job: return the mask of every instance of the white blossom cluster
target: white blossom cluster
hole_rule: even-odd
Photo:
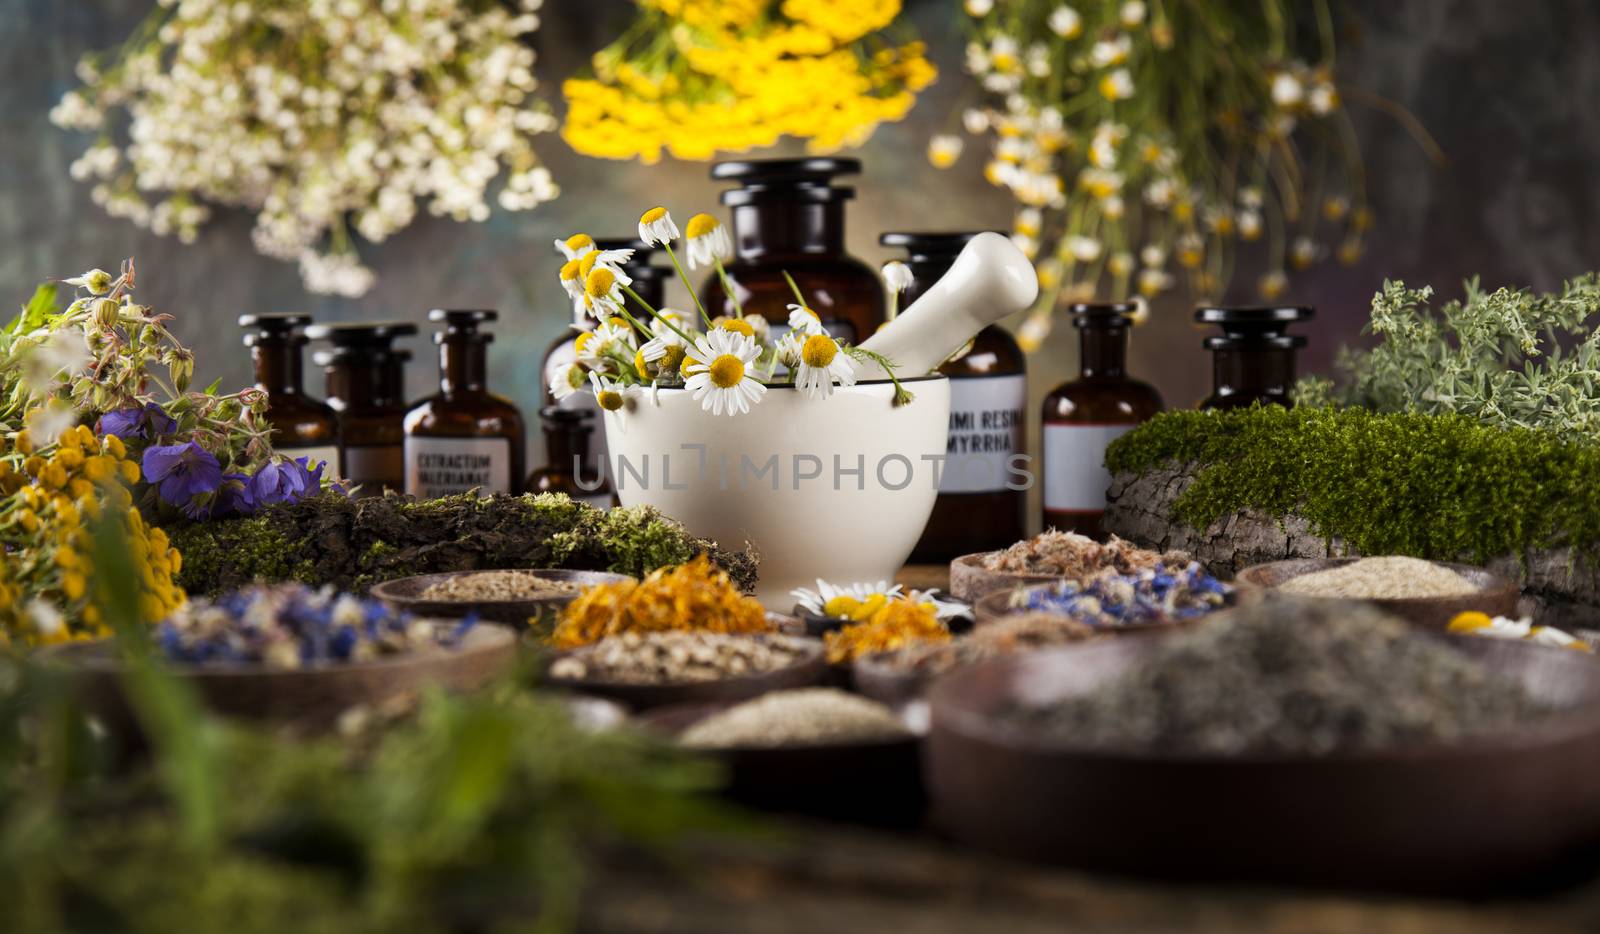
[[[67,93],[49,116],[61,127],[100,132],[100,139],[69,168],[74,179],[94,181],[93,199],[113,215],[190,243],[215,204],[255,210],[254,246],[268,256],[298,263],[305,286],[313,292],[360,296],[375,279],[355,254],[350,229],[376,244],[413,222],[420,202],[433,215],[480,222],[489,216],[488,191],[503,168],[510,170],[496,198],[506,210],[527,210],[556,196],[559,189],[532,149],[531,138],[558,125],[535,95],[534,53],[526,38],[538,28],[538,0],[336,0],[163,0],[130,44],[105,61],[86,57],[77,70],[85,88]],[[110,114],[119,108],[128,111],[126,146],[112,143]]]

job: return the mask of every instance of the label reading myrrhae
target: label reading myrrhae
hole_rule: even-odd
[[[940,479],[940,493],[985,493],[1006,490],[1010,457],[1022,451],[1027,387],[1025,375],[994,377],[962,377],[951,380],[951,407],[946,459]]]
[[[477,487],[481,496],[511,492],[511,456],[509,440],[494,438],[407,437],[404,442],[406,470],[406,492],[421,498],[431,498],[467,492]]]
[[[1047,425],[1043,426],[1042,449],[1044,470],[1043,505],[1045,510],[1065,512],[1103,512],[1106,506],[1106,495],[1111,483],[1111,475],[1104,465],[1105,450],[1110,443],[1136,426],[1131,424],[1111,425]]]

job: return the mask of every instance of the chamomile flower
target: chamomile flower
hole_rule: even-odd
[[[698,338],[689,356],[693,361],[685,368],[686,388],[692,391],[694,400],[701,402],[703,409],[715,415],[744,413],[765,394],[767,387],[752,376],[752,365],[761,353],[753,337],[723,328],[716,328]]]
[[[597,268],[604,268],[609,270],[620,286],[632,285],[633,280],[626,273],[623,267],[631,258],[634,251],[630,249],[604,251],[594,250],[581,256],[577,261],[580,275],[585,279]]]
[[[598,248],[595,242],[588,234],[580,233],[564,239],[559,239],[554,241],[555,248],[569,260],[574,260]]]
[[[853,366],[836,339],[824,333],[814,333],[805,337],[799,348],[799,363],[795,376],[796,387],[809,398],[826,398],[832,394],[835,382],[846,387],[856,383],[856,374]]]
[[[914,276],[910,268],[906,263],[896,260],[885,264],[882,268],[882,275],[887,286],[894,293],[902,293],[914,283]]]
[[[720,316],[712,320],[713,330],[725,330],[750,337],[760,347],[771,343],[770,323],[761,315],[750,315],[742,318]]]
[[[559,277],[563,289],[570,298],[577,302],[581,302],[584,294],[584,278],[579,260],[575,258],[564,263],[559,272]]]
[[[964,146],[963,139],[953,134],[938,134],[931,137],[928,144],[927,157],[931,165],[937,168],[944,169],[953,166],[959,159]]]
[[[1134,83],[1130,71],[1125,68],[1119,68],[1101,77],[1098,87],[1101,94],[1107,101],[1114,101],[1126,99],[1132,96],[1134,92]]]
[[[649,324],[652,335],[657,336],[670,336],[681,341],[673,327],[685,332],[692,332],[694,328],[690,316],[683,312],[669,308],[658,309],[657,317],[652,318]]]
[[[825,333],[825,329],[819,314],[808,306],[792,303],[786,306],[789,312],[788,323],[791,332],[807,335]]]
[[[790,592],[799,608],[814,616],[861,621],[868,619],[901,594],[901,585],[890,585],[887,581],[865,582],[837,585],[817,578],[816,589],[798,588]]]
[[[650,209],[641,216],[638,226],[639,239],[650,246],[664,244],[679,238],[681,234],[665,207],[658,206]]]
[[[587,374],[582,366],[576,363],[568,363],[557,368],[550,380],[549,387],[553,398],[558,402],[565,399],[581,390],[587,382]]]
[[[687,264],[690,269],[714,265],[718,261],[724,261],[731,257],[733,250],[731,238],[725,225],[711,214],[701,213],[691,217],[686,226],[685,238],[687,246]]]
[[[683,339],[669,331],[664,335],[656,336],[639,347],[635,355],[635,365],[642,375],[655,375],[676,380],[686,354],[686,348]]]
[[[621,289],[622,284],[616,271],[607,266],[596,265],[588,273],[585,279],[582,299],[587,310],[597,317],[601,317],[622,308],[623,300]]]
[[[611,378],[604,376],[597,372],[590,372],[590,382],[599,406],[603,411],[617,414],[620,423],[625,417],[629,401],[640,393],[640,387],[635,385],[625,385]]]
[[[940,592],[937,588],[924,591],[911,590],[902,598],[914,605],[923,606],[932,611],[937,619],[946,620],[961,616],[969,612],[970,608],[966,605],[958,602],[939,600]]]

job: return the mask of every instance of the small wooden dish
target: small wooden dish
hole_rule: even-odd
[[[728,780],[723,792],[731,799],[751,807],[882,827],[909,828],[921,824],[926,808],[919,752],[921,739],[914,735],[899,739],[864,743],[822,744],[694,750],[723,762]],[[645,728],[674,738],[699,721],[736,704],[727,702],[662,708],[639,718]]]
[[[423,599],[421,594],[435,584],[492,570],[515,570],[531,574],[542,579],[574,584],[582,588],[631,580],[629,575],[608,572],[562,569],[483,569],[412,576],[383,582],[373,586],[370,595],[394,608],[427,618],[458,619],[475,614],[481,619],[519,629],[526,628],[547,632],[553,627],[560,610],[572,602],[579,593],[557,593],[546,596],[501,601]]]
[[[190,666],[162,663],[162,669],[192,686],[208,708],[227,717],[292,724],[316,733],[333,728],[340,714],[355,706],[378,707],[432,685],[465,692],[482,687],[508,671],[515,662],[517,638],[509,628],[481,623],[468,631],[456,649],[427,644],[410,652],[364,662],[285,670],[253,666]],[[69,671],[89,708],[101,716],[115,733],[119,728],[137,733],[136,719],[122,689],[121,678],[126,669],[112,640],[61,645],[41,652],[40,659]],[[454,621],[438,621],[436,627],[454,628]]]
[[[1518,585],[1481,568],[1457,563],[1432,562],[1456,572],[1478,588],[1475,593],[1444,597],[1382,598],[1365,601],[1415,625],[1436,630],[1445,630],[1456,614],[1467,611],[1480,611],[1492,616],[1516,617],[1520,591]],[[1359,558],[1328,558],[1287,560],[1254,565],[1237,574],[1237,582],[1247,587],[1275,589],[1294,577],[1354,563]],[[1336,599],[1294,594],[1299,599]]]
[[[1002,618],[1029,611],[1025,605],[1013,605],[1017,602],[1025,603],[1033,593],[1056,587],[1066,579],[1054,579],[1047,583],[1009,590],[993,592],[980,599],[973,607],[977,626],[988,625]],[[1109,634],[1128,634],[1146,632],[1163,631],[1204,619],[1207,614],[1194,617],[1180,618],[1164,618],[1116,626],[1092,627],[1098,632]],[[1231,593],[1226,603],[1218,611],[1234,604],[1237,598]],[[1063,616],[1067,614],[1052,614]]]
[[[1066,579],[1061,575],[995,571],[983,566],[983,561],[999,552],[984,552],[964,555],[953,560],[950,565],[950,593],[954,599],[975,606],[985,595],[995,592]]]
[[[559,678],[546,675],[542,682],[548,687],[606,698],[638,711],[677,705],[731,703],[749,699],[771,691],[813,686],[823,682],[829,673],[823,644],[818,640],[796,637],[788,637],[805,645],[808,650],[801,660],[787,667],[757,674],[730,677],[712,681],[692,681],[664,683],[642,683]],[[550,658],[545,670],[562,656],[559,652]]]

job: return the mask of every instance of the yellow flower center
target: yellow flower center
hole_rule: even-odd
[[[686,378],[689,374],[688,369],[692,366],[698,365],[699,362],[685,353],[679,367],[680,375]]]
[[[578,267],[579,273],[586,278],[595,267],[600,255],[598,251],[587,253],[576,262],[580,263]]]
[[[753,326],[746,320],[735,318],[724,318],[718,320],[717,327],[727,331],[741,334],[753,338],[755,334]]]
[[[624,400],[621,394],[613,390],[603,390],[597,394],[597,400],[602,409],[610,411],[616,411],[622,409]]]
[[[720,226],[720,222],[714,217],[704,212],[691,217],[686,226],[686,236],[690,239],[695,239],[713,232]]]
[[[745,370],[743,362],[736,356],[729,354],[724,354],[715,359],[709,367],[710,380],[716,387],[726,389],[736,386],[744,378]]]
[[[593,239],[588,234],[579,233],[568,238],[565,243],[568,249],[574,252],[586,250],[595,246]]]
[[[660,361],[660,366],[663,371],[677,370],[686,363],[686,352],[683,347],[675,345],[668,345],[665,355]]]
[[[576,260],[566,262],[561,268],[560,273],[560,278],[564,281],[575,281],[581,279],[582,275],[580,261]]]
[[[839,595],[826,602],[823,607],[824,615],[835,618],[848,618],[861,604],[855,597],[847,595]]]
[[[647,373],[648,369],[649,363],[644,357],[642,349],[636,351],[634,359],[634,366],[638,373],[642,375]]]
[[[590,272],[586,280],[585,291],[590,298],[600,298],[610,294],[616,284],[616,277],[610,270],[604,267],[597,267]]]
[[[648,210],[641,216],[640,223],[647,225],[655,223],[663,219],[667,213],[667,209],[661,206],[657,206]]]
[[[832,363],[836,356],[838,348],[834,341],[826,335],[816,334],[807,338],[802,347],[801,354],[802,361],[809,367],[821,369],[827,367]]]
[[[577,354],[581,355],[584,353],[587,346],[594,338],[594,332],[590,331],[585,331],[577,336],[574,341],[574,349]]]
[[[587,380],[584,370],[578,366],[573,366],[568,370],[567,377],[567,383],[569,387],[575,390],[583,387]]]

